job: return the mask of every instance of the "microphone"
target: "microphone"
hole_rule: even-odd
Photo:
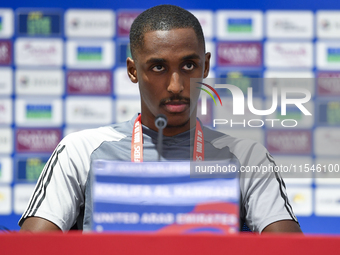
[[[158,129],[158,140],[157,145],[158,157],[158,161],[160,161],[161,153],[162,155],[163,137],[163,129],[166,127],[167,123],[167,117],[163,114],[158,114],[155,119],[155,125]]]

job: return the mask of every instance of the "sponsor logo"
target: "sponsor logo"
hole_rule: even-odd
[[[109,21],[101,20],[94,20],[96,19],[90,20],[86,20],[82,22],[80,19],[76,18],[75,18],[70,21],[70,26],[74,29],[79,29],[81,26],[85,28],[86,29],[102,29],[109,28],[111,24],[110,23]]]
[[[327,61],[331,63],[339,63],[340,61],[340,48],[328,48],[327,51]]]
[[[19,159],[17,163],[17,180],[22,181],[32,181],[36,182],[38,179],[45,165],[48,160],[48,158],[28,158],[26,159]]]
[[[12,100],[10,99],[0,99],[0,124],[11,124],[12,122]]]
[[[50,35],[51,31],[51,17],[47,17],[45,16],[40,12],[32,12],[28,14],[27,19],[27,34],[30,35]],[[19,17],[19,21],[21,17],[21,15],[20,14]]]
[[[281,46],[283,45],[276,44],[274,48],[276,51],[277,52],[282,55],[289,56],[301,55],[302,56],[306,55],[306,51],[305,48],[301,47],[294,49],[288,49]]]
[[[326,19],[322,19],[320,22],[320,28],[325,31],[329,31],[331,27],[331,25],[330,21]],[[336,24],[336,28],[337,27],[339,26],[340,28],[340,24]]]
[[[270,153],[277,154],[310,154],[312,151],[312,137],[310,131],[298,131],[294,130],[290,131],[286,131],[268,130],[266,134],[267,147]]]
[[[319,103],[318,108],[318,116],[319,124],[334,125],[339,125],[340,123],[340,102],[336,101],[328,101],[330,102],[325,102]]]
[[[115,55],[114,47],[114,43],[108,40],[104,41],[100,40],[101,41],[81,41],[69,40],[67,43],[67,63],[68,67],[76,68],[99,69],[104,68],[104,69],[113,67]]]
[[[26,43],[24,46],[24,48],[28,53],[33,54],[54,54],[56,51],[56,47],[55,47],[52,45],[50,45],[46,47],[34,47],[34,45],[30,43]]]
[[[9,9],[6,9],[0,8],[0,38],[11,38],[13,35],[14,25],[13,23],[14,19],[13,10],[8,8]]]
[[[140,112],[140,99],[138,98],[134,99],[117,99],[116,102],[116,122],[123,122],[128,120],[132,118],[136,112]]]
[[[2,185],[4,186],[0,186],[0,215],[7,215],[11,214],[12,210],[12,205],[11,207],[12,201],[12,191],[10,186],[8,185]]]
[[[13,174],[12,159],[11,157],[0,157],[0,184],[5,183],[11,183],[13,178]]]
[[[266,55],[265,61],[267,66],[274,67],[313,67],[313,58],[312,43],[285,43],[267,42],[265,46],[265,57]]]
[[[252,19],[250,18],[228,18],[227,21],[227,32],[232,33],[251,33],[253,29],[252,23]]]
[[[223,66],[251,66],[258,67],[262,65],[262,47],[260,43],[219,43],[217,47],[217,59],[218,65]]]
[[[318,41],[316,44],[317,62],[317,68],[321,70],[325,70],[329,71],[334,70],[336,71],[339,70],[340,62],[340,44],[338,43]]]
[[[308,29],[306,27],[300,26],[297,24],[289,20],[282,19],[278,19],[274,24],[274,29],[284,30],[285,31],[289,32],[293,31],[298,32],[304,32]]]
[[[27,86],[29,82],[29,78],[26,76],[21,76],[19,80],[19,84],[23,86],[23,87],[27,87]]]
[[[315,191],[315,214],[318,216],[340,216],[340,189],[338,188],[325,188],[317,187]]]
[[[324,72],[318,74],[317,85],[318,94],[321,96],[340,96],[340,73],[336,72]]]
[[[48,153],[53,151],[60,141],[62,137],[61,130],[57,129],[18,129],[16,132],[16,152],[44,152]]]
[[[317,36],[320,38],[339,38],[340,36],[339,31],[340,33],[340,21],[339,16],[340,12],[336,11],[318,11],[316,16],[317,24]]]
[[[114,33],[114,13],[109,10],[104,10],[106,11],[100,10],[97,11],[93,10],[89,11],[83,10],[68,10],[65,15],[66,25],[66,32],[65,32],[67,36],[88,37],[112,37]]]
[[[77,47],[77,60],[80,61],[101,61],[102,59],[102,47]]]
[[[314,33],[313,30],[313,13],[308,11],[295,11],[291,12],[283,11],[269,11],[266,13],[267,19],[266,25],[267,31],[267,38],[307,38],[311,39]]]
[[[298,193],[293,195],[293,199],[292,199],[294,203],[299,204],[301,204],[305,202],[306,200],[306,196],[304,194]]]
[[[61,95],[64,89],[63,86],[64,80],[63,71],[59,70],[53,71],[40,71],[16,70],[16,94],[22,94],[37,95],[41,94],[48,95]]]
[[[9,143],[9,137],[7,136],[0,136],[0,144],[4,145]]]
[[[117,23],[118,21],[117,27],[118,25],[118,36],[123,36],[128,37],[130,32],[130,28],[134,20],[141,12],[119,12],[118,14]]]
[[[80,19],[76,18],[75,18],[70,21],[70,26],[74,29],[78,29],[82,26],[86,29],[103,29],[110,27],[110,25],[111,25],[109,21],[101,20],[94,20],[96,19],[90,20],[86,20],[82,22]]]
[[[321,21],[320,19],[319,27],[322,31],[327,32],[334,30],[340,30],[340,19],[339,21],[335,21],[331,22],[330,20],[326,19],[322,19]]]
[[[71,20],[70,21],[69,25],[73,28],[78,28],[80,26],[80,22],[79,19],[75,18]]]
[[[112,80],[112,73],[109,71],[91,71],[87,72],[83,71],[69,71],[67,74],[67,92],[70,94],[103,94],[107,95],[111,94]]]
[[[62,124],[62,113],[63,109],[62,100],[57,98],[43,100],[39,98],[33,99],[35,98],[28,99],[18,98],[15,102],[16,111],[15,112],[15,119],[17,126],[40,126],[38,127],[47,126],[45,127],[52,126],[58,126]]]
[[[79,106],[74,108],[73,115],[78,118],[84,118],[84,119],[89,118],[102,119],[104,116],[105,118],[105,113],[96,111],[97,110],[90,108],[92,107],[85,107]]]
[[[51,119],[52,117],[52,105],[33,105],[30,104],[26,105],[26,118],[29,119]]]
[[[61,34],[61,13],[46,13],[39,11],[34,11],[26,13],[19,11],[18,18],[18,35],[39,36],[55,36]]]
[[[313,210],[312,201],[312,189],[309,187],[301,187],[297,188],[293,187],[289,187],[288,191],[288,196],[290,200],[294,209],[294,213],[298,216],[300,215],[303,216],[309,216],[311,215]]]
[[[0,153],[8,154],[12,153],[12,129],[10,128],[1,128],[0,131]]]
[[[216,12],[216,28],[217,38],[220,40],[261,40],[263,37],[263,13],[259,11],[225,11],[221,10]]]
[[[12,46],[10,41],[0,41],[0,65],[10,65],[12,62]]]
[[[314,138],[314,150],[316,155],[321,156],[321,155],[328,156],[340,156],[340,150],[339,152],[340,144],[340,135],[339,128],[337,127],[331,128],[333,127],[319,127],[315,129]]]
[[[108,124],[112,122],[112,103],[111,99],[107,98],[84,98],[83,99],[77,98],[68,99],[66,102],[66,122],[69,124]]]
[[[13,189],[14,193],[14,210],[15,214],[21,215],[24,213],[27,206],[32,193],[34,192],[35,184],[16,184]]]
[[[8,95],[8,96],[12,94],[12,69],[10,68],[0,68],[0,94],[3,95]]]
[[[62,51],[63,49],[63,45],[62,40],[58,39],[34,39],[36,40],[28,39],[18,39],[15,44],[16,52],[15,57],[17,65],[22,65],[39,66],[43,65],[56,66],[61,66],[63,61],[63,55]]]

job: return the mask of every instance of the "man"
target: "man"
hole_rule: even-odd
[[[26,211],[19,222],[22,230],[38,231],[57,230],[67,231],[75,225],[80,229],[88,229],[92,213],[90,180],[91,162],[96,159],[135,161],[157,161],[156,145],[157,131],[154,122],[157,115],[161,113],[167,116],[168,124],[164,130],[164,144],[162,160],[187,160],[193,157],[190,127],[201,125],[196,120],[196,105],[200,90],[190,96],[190,78],[207,78],[209,70],[210,53],[205,53],[205,43],[201,27],[197,19],[190,13],[179,7],[168,5],[161,5],[149,9],[138,16],[132,25],[130,33],[130,41],[132,57],[127,59],[127,71],[132,82],[139,85],[141,100],[141,115],[136,115],[131,121],[97,129],[73,133],[62,140],[46,165],[37,184]],[[258,179],[244,178],[240,180],[242,201],[241,206],[241,217],[253,231],[262,232],[301,232],[298,224],[286,197],[284,183],[278,175],[277,178],[264,178]],[[205,146],[205,157],[217,159],[236,158],[242,165],[251,164],[270,163],[271,157],[261,145],[253,142],[233,138],[224,134],[203,127]],[[133,149],[133,128],[142,124],[143,138],[141,154],[136,158]]]

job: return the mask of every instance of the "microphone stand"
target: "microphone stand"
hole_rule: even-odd
[[[167,123],[167,118],[164,114],[160,114],[156,116],[155,121],[155,125],[158,129],[158,138],[157,145],[158,157],[158,161],[160,161],[162,152],[163,142],[163,129],[166,127]]]

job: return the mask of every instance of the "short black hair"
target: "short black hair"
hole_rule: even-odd
[[[144,34],[148,32],[161,30],[162,31],[168,31],[172,29],[183,28],[192,28],[196,35],[199,42],[203,43],[204,50],[205,52],[205,42],[203,33],[202,28],[197,18],[193,14],[186,10],[180,7],[172,5],[159,5],[146,10],[141,13],[134,21],[131,27],[130,32],[130,46],[132,58],[134,58],[137,50],[142,48],[144,41]]]

